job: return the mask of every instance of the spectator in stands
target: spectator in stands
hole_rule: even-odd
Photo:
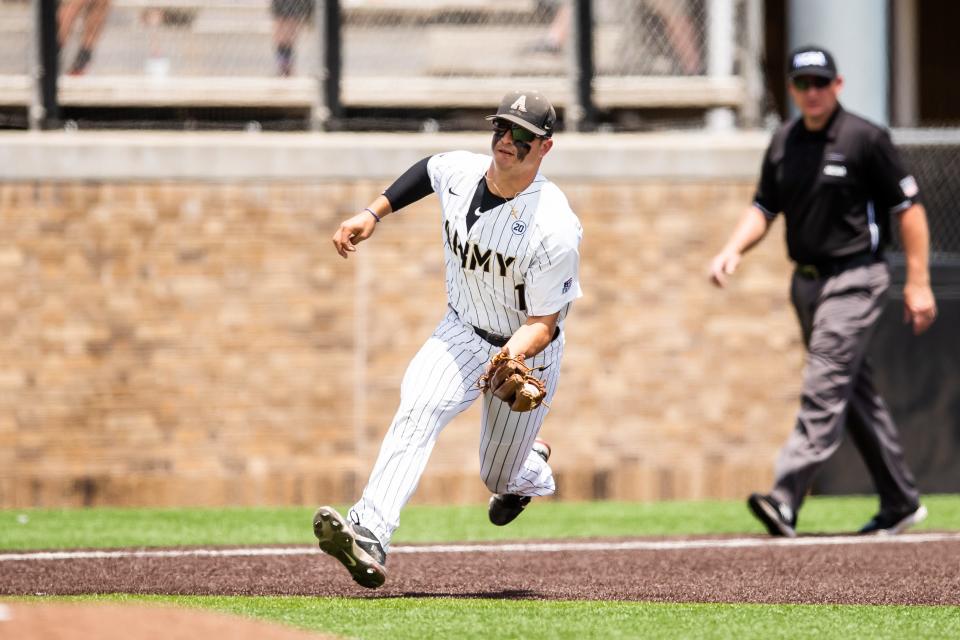
[[[58,42],[61,50],[65,47],[78,18],[83,14],[83,28],[80,44],[73,62],[67,71],[71,75],[81,75],[85,73],[93,57],[93,53],[109,12],[110,0],[61,0],[58,12]]]
[[[541,11],[553,12],[553,17],[544,37],[531,44],[527,49],[528,52],[558,54],[563,50],[569,37],[572,17],[571,3],[566,0],[541,1]]]
[[[690,0],[645,0],[646,7],[654,13],[662,23],[665,31],[666,38],[680,71],[685,75],[695,75],[703,73],[698,31],[693,20],[693,9]]]
[[[277,74],[282,77],[289,77],[293,72],[294,50],[298,34],[303,25],[312,18],[315,4],[314,0],[271,0],[271,11],[274,18],[274,42],[276,53]]]
[[[689,0],[644,0],[640,3],[629,2],[615,5],[619,12],[622,24],[631,25],[641,22],[635,14],[645,11],[651,12],[662,23],[666,38],[678,68],[684,75],[696,75],[703,72],[702,57],[696,28],[693,22]],[[558,54],[565,48],[571,30],[572,10],[571,0],[551,0],[547,5],[547,10],[553,11],[554,15],[544,37],[527,47],[526,51],[532,53]]]

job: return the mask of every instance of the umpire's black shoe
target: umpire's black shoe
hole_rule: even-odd
[[[926,507],[922,505],[918,505],[916,509],[895,514],[878,513],[865,525],[860,529],[859,534],[865,534],[895,535],[903,532],[910,527],[925,520],[928,514]]]
[[[518,517],[531,500],[531,496],[522,496],[514,494],[496,494],[491,497],[488,506],[488,516],[492,525],[503,526],[508,524]],[[545,462],[549,460],[551,448],[544,440],[536,439],[532,450],[542,457]]]
[[[789,507],[781,503],[769,495],[754,493],[748,497],[748,506],[752,512],[764,525],[771,535],[791,538],[796,537],[795,524],[796,520],[791,514]]]
[[[348,522],[333,507],[323,506],[316,511],[313,518],[313,528],[321,550],[335,558],[343,564],[357,583],[364,587],[373,589],[382,585],[386,578],[385,564],[386,555],[381,544],[374,534],[361,525]]]

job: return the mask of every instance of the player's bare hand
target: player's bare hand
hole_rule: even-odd
[[[725,251],[719,254],[712,260],[710,268],[710,279],[713,284],[721,288],[726,286],[729,276],[733,275],[737,268],[741,259],[741,253]]]
[[[356,251],[356,245],[371,236],[374,232],[377,221],[369,212],[364,211],[340,223],[339,227],[333,236],[332,241],[336,250],[341,257],[348,258],[348,253]]]
[[[904,322],[912,325],[914,334],[919,335],[927,330],[932,324],[936,318],[937,314],[936,302],[930,285],[916,285],[909,282],[904,286]]]

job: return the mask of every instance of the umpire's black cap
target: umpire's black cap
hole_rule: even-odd
[[[787,74],[790,79],[801,76],[818,76],[832,79],[837,76],[837,68],[832,54],[824,48],[816,46],[804,46],[793,51],[789,56]]]
[[[503,119],[514,123],[538,135],[548,137],[552,136],[556,120],[556,113],[554,108],[544,95],[534,89],[530,91],[513,91],[508,93],[503,97],[496,114],[487,116],[485,120]]]

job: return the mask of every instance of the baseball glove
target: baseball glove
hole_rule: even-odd
[[[546,389],[544,382],[531,374],[534,370],[524,364],[524,355],[512,356],[505,349],[492,357],[485,373],[480,377],[478,385],[483,393],[489,390],[498,398],[509,405],[512,410],[518,412],[530,411],[545,403]]]

